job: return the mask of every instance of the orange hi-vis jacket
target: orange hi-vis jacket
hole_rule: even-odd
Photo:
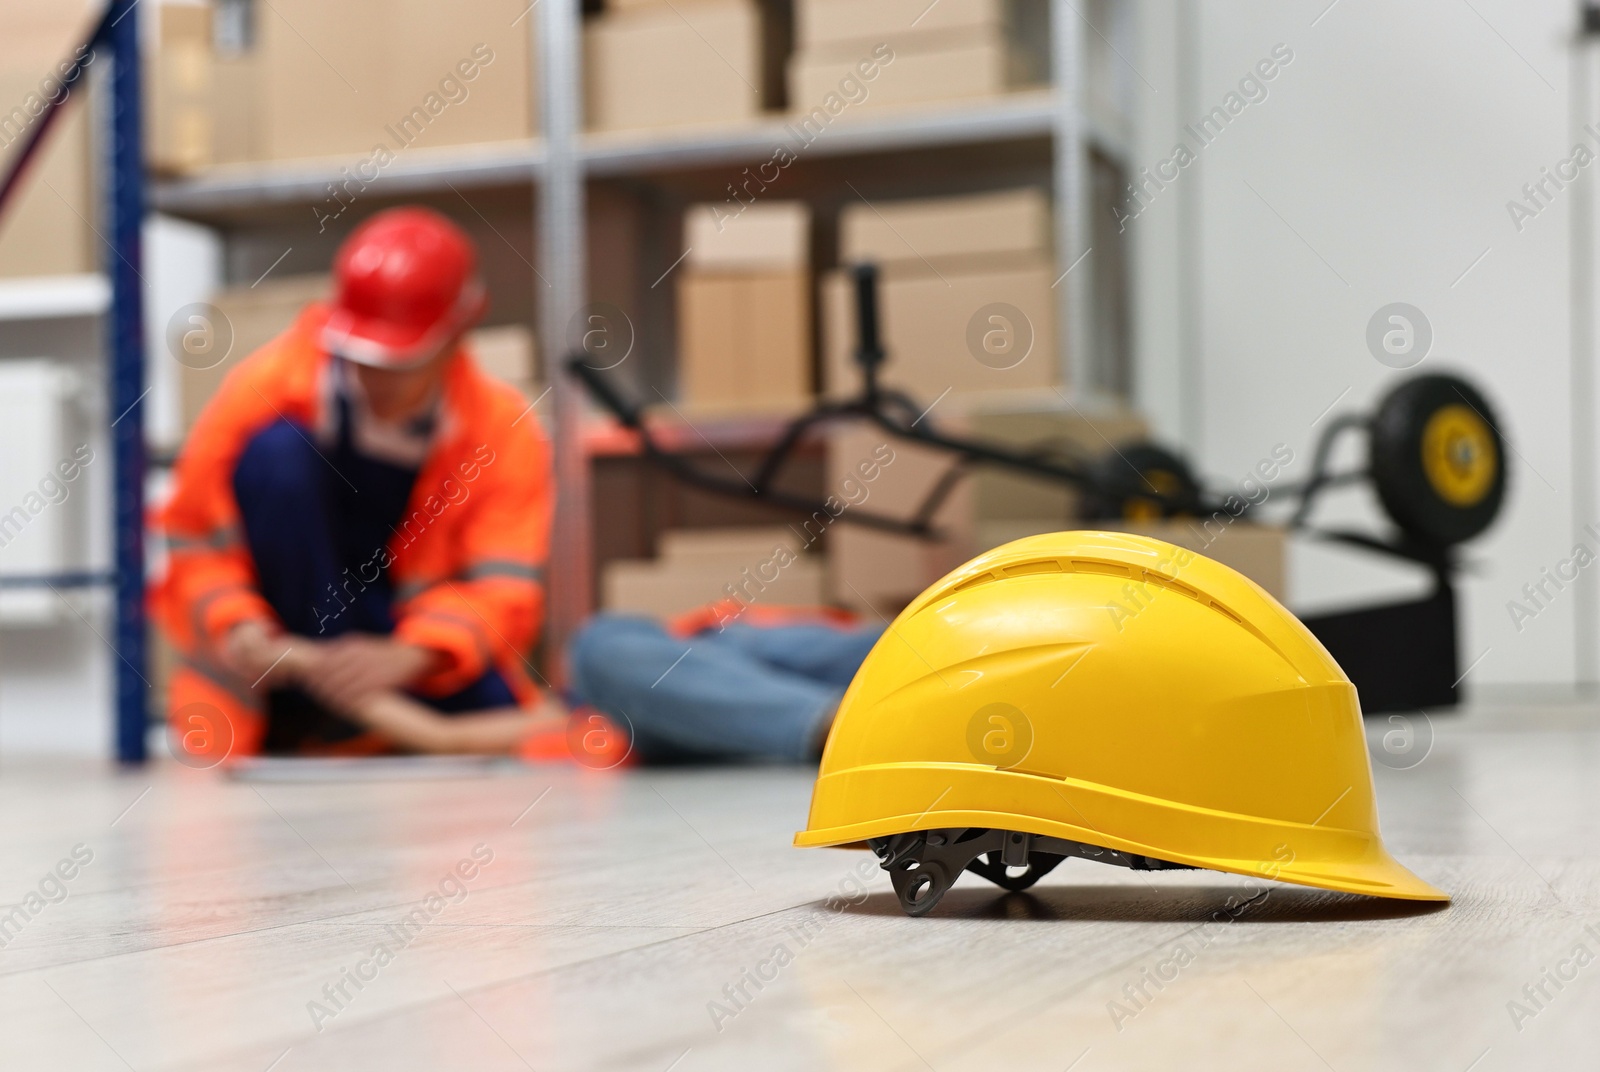
[[[459,352],[446,375],[436,431],[402,519],[386,549],[376,549],[369,584],[386,565],[395,594],[396,638],[440,652],[440,667],[417,686],[423,695],[448,695],[475,681],[493,665],[524,704],[535,695],[523,659],[537,638],[544,604],[542,581],[552,503],[548,444],[521,393],[484,373],[466,352]],[[254,435],[281,418],[297,422],[326,442],[337,417],[329,384],[333,359],[317,342],[328,311],[314,303],[285,334],[239,363],[201,414],[177,462],[173,494],[157,517],[168,547],[167,568],[152,590],[152,612],[180,657],[169,687],[169,706],[174,715],[194,703],[210,704],[228,718],[233,754],[258,752],[265,726],[263,696],[223,667],[217,649],[230,628],[249,620],[275,622],[273,611],[257,589],[254,565],[244,541],[232,480],[238,457]]]

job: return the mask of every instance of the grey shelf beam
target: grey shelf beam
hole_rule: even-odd
[[[932,109],[900,110],[838,120],[804,149],[797,149],[796,115],[731,127],[581,135],[575,144],[578,163],[588,177],[640,176],[710,166],[766,162],[780,144],[801,156],[830,157],[922,149],[969,146],[1056,136],[1060,106],[1053,91],[1045,90]],[[226,165],[193,177],[158,181],[151,199],[156,210],[173,215],[205,217],[311,203],[327,198],[329,185],[342,181],[353,162],[342,157],[253,165]],[[449,189],[530,184],[539,180],[549,166],[549,147],[544,139],[530,141],[406,151],[388,166],[373,185],[385,196],[421,194]],[[1089,141],[1112,156],[1122,157],[1128,141],[1124,124],[1114,119],[1079,114],[1075,121]]]
[[[719,165],[766,162],[781,145],[800,157],[823,156],[829,157],[971,145],[1051,136],[1054,117],[1053,93],[1043,91],[1020,93],[986,101],[879,112],[838,119],[806,145],[799,127],[803,114],[772,118],[731,129],[720,128],[703,132],[663,131],[587,135],[584,147],[586,170],[594,176],[625,176]]]
[[[342,182],[356,160],[342,157],[244,165],[224,165],[193,177],[162,180],[153,185],[151,201],[157,211],[179,216],[202,216],[233,213],[318,202],[329,196],[328,185]],[[546,166],[546,146],[542,140],[405,151],[370,184],[387,196],[436,192],[454,185],[472,187],[532,184]]]

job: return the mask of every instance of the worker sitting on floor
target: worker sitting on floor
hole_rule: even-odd
[[[487,376],[461,347],[462,336],[481,316],[487,303],[470,240],[445,218],[419,208],[383,211],[356,230],[338,254],[332,305],[311,304],[287,332],[235,367],[199,418],[177,464],[173,494],[160,516],[171,556],[152,608],[180,657],[169,691],[172,711],[216,711],[233,754],[308,752],[356,754],[388,749],[394,742],[360,716],[365,708],[407,695],[430,712],[512,711],[476,726],[448,750],[498,751],[469,745],[516,737],[537,697],[521,658],[536,639],[544,607],[540,578],[547,542],[551,494],[547,445],[521,394]]]

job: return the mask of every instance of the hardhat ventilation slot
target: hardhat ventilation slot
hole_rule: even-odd
[[[1101,574],[1126,579],[1131,578],[1135,575],[1133,569],[1123,564],[1107,562],[1097,560],[1073,559],[1068,563],[1072,572]]]
[[[1162,574],[1150,572],[1146,572],[1145,581],[1173,591],[1186,597],[1201,602],[1209,602],[1202,598],[1196,590],[1181,582]]]
[[[1046,573],[1059,573],[1063,572],[1061,563],[1053,559],[1011,565],[1004,568],[1003,573],[1009,577],[1015,577]]]
[[[1212,609],[1216,610],[1237,623],[1244,624],[1243,619],[1233,611],[1224,605],[1214,600],[1209,600],[1209,605]]]

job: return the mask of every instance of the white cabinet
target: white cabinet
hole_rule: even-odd
[[[77,372],[50,358],[0,360],[0,501],[0,578],[54,576],[83,569],[86,563],[88,469],[103,462],[88,440],[80,401],[84,385]],[[0,588],[0,625],[47,624],[70,612],[50,587]]]

